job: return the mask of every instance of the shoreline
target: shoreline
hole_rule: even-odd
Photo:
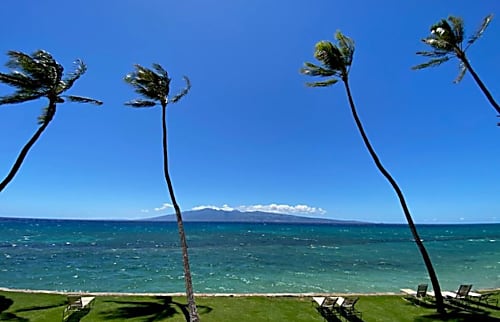
[[[397,292],[386,292],[364,293],[318,293],[307,292],[303,293],[195,293],[195,296],[204,297],[259,297],[257,296],[266,297],[301,297],[324,296],[330,296],[334,295],[343,296],[355,296],[386,295],[397,295],[401,293]],[[30,289],[20,289],[0,287],[0,291],[11,292],[16,292],[30,294],[50,294],[59,295],[76,294],[96,296],[177,296],[181,297],[186,296],[186,293],[181,292],[163,293],[153,293],[147,292],[143,293],[129,292],[97,292],[75,291],[36,290]]]
[[[385,292],[363,293],[313,293],[307,292],[309,293],[196,293],[193,295],[200,297],[302,297],[325,296],[373,296],[396,295],[401,295],[401,292]],[[42,294],[65,295],[70,295],[74,294],[96,296],[136,296],[140,297],[142,296],[146,297],[153,296],[168,296],[181,297],[186,296],[186,293],[179,292],[171,293],[145,293],[123,292],[96,292],[74,291],[62,291],[44,290],[20,289],[0,287],[0,291],[9,292],[14,292],[30,294]],[[489,288],[487,289],[480,289],[475,291],[482,292],[495,292],[500,291],[500,288]]]

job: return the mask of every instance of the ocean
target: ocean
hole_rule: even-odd
[[[422,259],[406,225],[357,225],[230,223],[197,223],[187,222],[185,226],[188,241],[194,290],[200,293],[253,293],[364,292],[398,292],[400,288],[415,288],[418,283],[430,283]],[[44,290],[106,292],[185,292],[183,270],[176,223],[124,221],[81,221],[14,219],[0,219],[0,287]],[[475,225],[420,225],[418,229],[434,264],[442,289],[454,290],[462,283],[472,283],[474,289],[500,288],[500,224],[479,224]]]

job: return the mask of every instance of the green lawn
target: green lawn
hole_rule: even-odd
[[[292,321],[303,322],[325,321],[308,297],[257,297],[197,297],[197,305],[203,322],[214,322],[237,321],[241,322],[278,321]],[[70,320],[86,322],[95,321],[126,321],[137,322],[176,321],[185,322],[185,298],[181,297],[110,296],[98,296],[89,311],[74,315]],[[449,313],[445,316],[437,316],[432,308],[426,308],[415,305],[404,300],[399,296],[362,296],[356,306],[362,313],[362,321],[371,322],[388,322],[395,321],[399,322],[456,321],[495,321],[500,322],[500,307],[478,307],[473,313],[467,310],[449,309]],[[48,322],[61,321],[66,301],[66,297],[62,295],[44,294],[30,294],[15,292],[0,292],[0,321],[33,322]],[[338,317],[334,317],[329,321],[339,321]],[[500,299],[500,291],[495,296]]]

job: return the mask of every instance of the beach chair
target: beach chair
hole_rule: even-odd
[[[65,321],[75,312],[86,311],[90,310],[90,308],[95,298],[95,297],[88,296],[72,295],[68,295],[67,299],[68,303],[63,312],[63,315],[62,320]]]
[[[313,297],[313,302],[317,304],[317,309],[320,310],[328,310],[332,311],[338,299],[337,297]]]
[[[458,292],[446,291],[442,292],[443,297],[449,300],[454,300],[461,301],[466,300],[469,295],[470,290],[471,292],[472,285],[470,284],[464,284],[460,285],[457,291]],[[477,294],[479,293],[474,293]]]
[[[465,300],[467,300],[475,304],[480,305],[480,304],[487,305],[498,306],[498,300],[491,296],[495,293],[479,293],[471,291],[470,291],[465,295]]]
[[[359,299],[359,297],[348,297],[344,298],[340,296],[337,300],[337,305],[336,307],[341,315],[349,319],[352,317],[355,317],[361,319],[362,317],[362,313],[355,308],[355,305]]]
[[[417,290],[409,289],[401,289],[400,291],[406,294],[405,295],[405,296],[418,299],[426,297],[427,295],[428,284],[420,284],[417,286]]]
[[[479,293],[469,292],[470,299],[474,301],[477,301],[477,304],[480,304],[488,306],[493,306],[497,307],[498,305],[498,299],[494,297],[495,293],[494,292],[486,293]]]
[[[313,297],[313,303],[314,303],[318,304],[316,308],[326,321],[330,321],[333,317],[334,313],[334,307],[338,299],[337,297]]]

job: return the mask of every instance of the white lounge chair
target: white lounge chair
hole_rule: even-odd
[[[338,298],[336,297],[313,297],[313,302],[314,302],[318,305],[318,309],[327,309],[331,311],[332,310],[336,303]]]
[[[344,298],[340,296],[337,300],[337,305],[336,307],[340,314],[348,318],[355,316],[361,319],[362,315],[362,313],[355,308],[355,305],[359,299],[359,297],[348,297]]]

